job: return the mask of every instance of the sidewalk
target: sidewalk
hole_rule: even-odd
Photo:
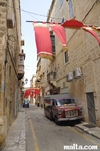
[[[10,127],[8,132],[7,137],[5,141],[5,146],[2,151],[26,151],[26,139],[25,124],[25,108],[21,108],[19,113],[18,114],[17,118],[16,119]]]
[[[92,125],[85,122],[83,122],[74,126],[76,127],[91,135],[99,139],[100,139],[100,128],[98,127],[96,127]]]

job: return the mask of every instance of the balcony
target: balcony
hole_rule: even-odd
[[[42,81],[40,79],[36,79],[36,83],[40,83]]]
[[[25,53],[24,55],[23,51],[22,49],[22,53],[19,54],[19,58],[18,69],[18,80],[21,80],[23,78],[24,74],[24,65]]]
[[[56,86],[56,72],[49,72],[47,75],[47,80],[50,85],[55,86]]]
[[[35,82],[36,87],[39,87],[41,83],[41,80],[39,76],[37,76]]]
[[[21,46],[22,46],[26,45],[24,44],[24,40],[21,40]]]
[[[21,80],[24,76],[24,65],[18,65],[18,80]]]
[[[7,27],[10,28],[14,28],[14,13],[10,10],[9,9],[7,16]]]

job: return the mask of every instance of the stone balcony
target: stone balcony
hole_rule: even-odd
[[[49,72],[47,75],[47,80],[50,85],[54,85],[56,88],[56,72]]]
[[[18,80],[21,80],[24,76],[24,65],[18,65]]]

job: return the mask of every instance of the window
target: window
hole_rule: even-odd
[[[55,106],[55,102],[53,100],[52,105]]]
[[[64,23],[64,17],[62,20],[62,23]]]
[[[64,53],[64,63],[67,63],[68,61],[68,52],[66,50]]]
[[[20,63],[22,64],[23,63],[23,59],[20,59]]]
[[[73,7],[72,0],[70,0],[69,3],[69,8],[70,18],[73,18],[74,16],[73,11]]]
[[[60,1],[60,5],[62,5],[63,1],[64,0],[58,0]]]
[[[66,99],[61,99],[57,101],[58,106],[62,106],[66,104],[75,104],[75,100],[73,99],[67,98],[69,99],[64,98]]]
[[[56,106],[58,106],[57,101],[56,102]]]
[[[55,36],[54,35],[50,35],[52,44],[52,52],[55,53]]]

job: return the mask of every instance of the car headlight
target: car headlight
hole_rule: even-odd
[[[62,110],[60,109],[58,109],[58,114],[61,114],[62,112]]]

